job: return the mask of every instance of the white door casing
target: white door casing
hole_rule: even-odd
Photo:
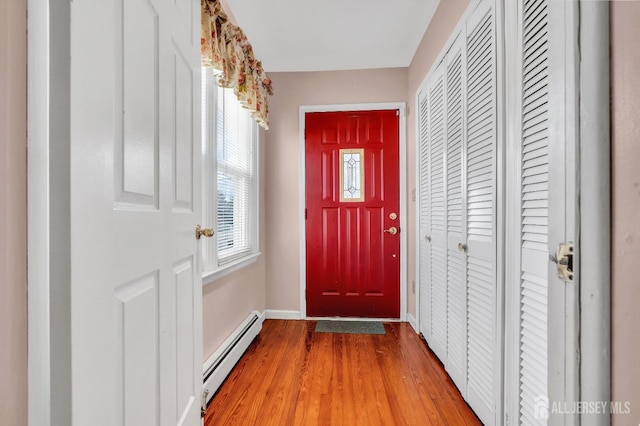
[[[198,248],[194,230],[200,218],[199,82],[200,68],[199,29],[200,6],[191,0],[74,0],[71,7],[71,253],[71,376],[73,424],[136,425],[199,425],[202,382],[202,298]]]
[[[580,393],[579,373],[580,359],[579,327],[580,315],[578,304],[581,277],[579,264],[581,255],[579,236],[579,216],[580,194],[578,190],[578,145],[580,120],[579,91],[579,19],[581,6],[574,2],[551,2],[549,3],[550,17],[549,38],[551,42],[549,60],[551,73],[550,94],[549,197],[549,234],[548,249],[551,256],[560,244],[569,243],[573,245],[573,282],[568,283],[558,277],[557,264],[548,260],[549,294],[547,331],[549,338],[549,400],[566,402],[571,405],[584,397]],[[577,425],[586,419],[576,413],[552,413],[549,424],[558,425]],[[603,417],[596,414],[595,421],[600,425]]]

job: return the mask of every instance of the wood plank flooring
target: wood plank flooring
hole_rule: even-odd
[[[465,402],[440,363],[408,323],[384,323],[386,335],[314,333],[315,321],[266,320],[260,333],[210,403],[204,421],[205,426],[234,425],[388,425],[481,425],[479,420]]]

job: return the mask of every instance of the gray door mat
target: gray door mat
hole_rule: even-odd
[[[385,329],[383,323],[379,321],[352,321],[330,320],[318,320],[314,332],[323,333],[336,333],[359,334],[385,334]]]

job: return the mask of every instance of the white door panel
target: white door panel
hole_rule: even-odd
[[[445,60],[445,76],[447,128],[446,133],[446,190],[447,264],[447,346],[445,368],[464,396],[466,389],[467,313],[466,292],[466,256],[460,245],[466,242],[466,195],[464,189],[465,169],[463,159],[465,143],[465,86],[466,63],[463,53],[463,38],[461,34],[447,53]]]
[[[495,10],[491,1],[481,2],[468,19],[466,29],[467,68],[466,139],[466,200],[467,310],[468,340],[467,363],[467,401],[485,424],[496,424],[495,413],[501,378],[494,347],[499,334],[496,263],[497,249],[496,233],[497,225],[496,211],[497,135],[497,62],[495,32]]]
[[[430,308],[431,338],[429,344],[433,351],[442,359],[446,359],[447,333],[447,273],[446,250],[447,244],[446,237],[446,173],[445,161],[446,149],[446,125],[444,66],[442,62],[433,73],[429,93],[429,167],[429,201],[430,221],[429,225],[430,245],[430,270],[431,304]]]
[[[419,329],[427,341],[431,341],[431,315],[430,254],[431,240],[430,231],[429,158],[429,98],[427,89],[418,92],[419,126],[418,132],[419,138],[419,167],[419,241]]]
[[[199,403],[201,384],[201,286],[195,228],[200,218],[199,193],[199,104],[197,98],[200,67],[198,36],[199,8],[190,3],[161,0],[137,0],[93,2],[82,0],[72,2],[71,97],[71,157],[72,309],[70,321],[72,332],[72,399],[74,424],[195,425],[200,423]]]
[[[518,122],[514,133],[518,133],[517,148],[519,171],[517,192],[519,203],[519,269],[517,273],[519,286],[518,323],[513,327],[518,329],[517,349],[518,381],[518,420],[526,424],[546,424],[546,419],[536,411],[536,405],[548,398],[548,338],[547,334],[548,314],[548,268],[549,252],[548,248],[549,188],[549,123],[548,2],[544,0],[525,0],[520,2],[518,11],[522,24],[518,35],[521,45],[518,55],[520,62],[518,73]]]
[[[576,79],[571,73],[575,47],[567,36],[573,32],[575,4],[568,2],[551,2],[547,0],[521,0],[508,9],[508,21],[514,23],[510,29],[516,48],[508,50],[507,63],[513,76],[508,103],[513,111],[512,119],[507,120],[507,130],[514,143],[510,156],[518,165],[508,183],[511,211],[516,215],[519,239],[510,239],[508,251],[513,257],[507,264],[507,277],[519,285],[507,288],[507,299],[514,309],[508,318],[511,355],[507,363],[507,379],[517,394],[516,398],[507,397],[507,412],[521,424],[574,424],[573,415],[556,416],[548,411],[554,401],[571,401],[576,396],[574,386],[576,366],[576,339],[573,285],[566,285],[556,277],[555,265],[549,261],[559,243],[574,241],[575,213],[571,206],[576,202],[574,190],[575,159],[567,158],[566,151],[573,152],[572,117],[572,87]]]

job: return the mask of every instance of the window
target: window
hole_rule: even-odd
[[[203,223],[212,226],[215,231],[214,238],[203,242],[202,250],[204,275],[211,280],[227,272],[242,266],[258,256],[258,201],[257,168],[257,126],[250,113],[240,105],[232,89],[225,89],[218,86],[211,68],[202,68],[202,112],[203,182]]]

